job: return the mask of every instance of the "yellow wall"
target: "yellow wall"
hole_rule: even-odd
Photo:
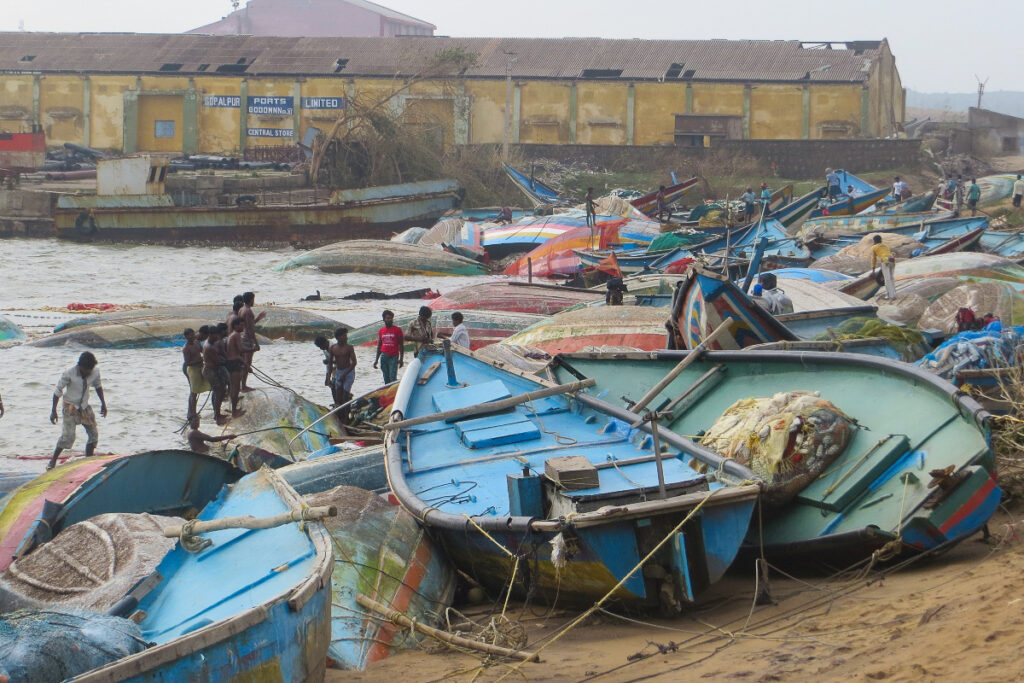
[[[750,93],[750,139],[790,139],[802,137],[803,113],[802,107],[803,99],[803,87],[796,85],[762,85],[752,87]]]
[[[469,142],[473,144],[492,143],[501,143],[504,139],[506,85],[505,81],[468,81],[467,86],[467,93],[470,99]]]
[[[627,99],[628,87],[626,83],[610,82],[579,82],[577,88],[578,92],[577,107],[577,144],[588,144],[622,145],[627,143]]]
[[[820,84],[811,87],[810,96],[810,137],[814,139],[830,136],[822,134],[821,123],[835,121],[841,121],[850,123],[854,131],[860,130],[861,116],[861,96],[862,88],[860,84],[852,85],[832,85]]]
[[[648,83],[636,83],[634,113],[635,118],[634,145],[672,144],[674,141],[675,115],[685,113],[685,83]]]
[[[136,79],[132,76],[92,76],[91,81],[90,134],[90,145],[95,148],[104,149],[121,149],[124,144],[124,93],[135,88]]]
[[[0,81],[0,130],[10,132],[31,132],[33,105],[33,76],[11,76]]]
[[[693,95],[693,114],[713,114],[743,116],[743,84],[703,83],[692,83]]]
[[[531,82],[520,82],[520,114],[519,139],[520,143],[565,144],[569,142],[569,123],[568,108],[570,96],[568,84],[558,82],[535,81]]]
[[[76,75],[48,75],[40,78],[40,102],[41,122],[49,145],[58,145],[67,142],[79,143],[83,140],[84,122],[83,110],[84,98],[82,79]]]
[[[183,110],[183,95],[140,95],[138,101],[137,150],[141,152],[182,152]],[[155,137],[156,121],[174,121],[174,137]]]
[[[203,106],[203,96],[240,96],[241,84],[240,80],[214,77],[196,77],[194,82],[197,93],[197,149],[203,153],[229,155],[238,154],[240,113],[237,108]]]

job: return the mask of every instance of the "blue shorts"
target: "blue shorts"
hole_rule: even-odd
[[[355,369],[350,368],[342,370],[335,370],[332,382],[335,388],[342,391],[349,392],[353,384],[355,375],[354,370]]]

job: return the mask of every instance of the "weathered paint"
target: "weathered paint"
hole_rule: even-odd
[[[568,83],[548,82],[531,82],[519,86],[519,105],[521,109],[519,119],[519,139],[511,142],[550,144],[568,143],[569,138],[568,119],[566,115],[569,99]],[[584,107],[582,89],[580,87],[580,108]],[[513,121],[513,132],[518,128]],[[585,141],[581,136],[580,141]]]
[[[40,79],[40,112],[44,131],[46,135],[48,144],[52,145],[67,142],[80,142],[83,138],[83,79],[76,75],[46,75]]]
[[[782,139],[793,136],[796,131],[803,137],[802,95],[804,88],[790,84],[777,85],[760,84],[750,89],[750,126],[749,137],[755,139]]]

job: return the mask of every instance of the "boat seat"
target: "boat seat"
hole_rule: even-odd
[[[463,420],[455,424],[455,430],[462,443],[470,448],[482,448],[505,444],[516,443],[540,438],[540,430],[530,419],[522,415],[513,413],[478,418]]]
[[[883,439],[857,451],[848,447],[844,453],[831,464],[824,474],[801,491],[797,496],[798,501],[834,512],[841,512],[895,462],[909,450],[910,442],[906,435],[898,434],[890,434]]]
[[[461,409],[506,398],[512,395],[507,386],[500,380],[494,380],[470,386],[438,391],[433,395],[432,402],[434,409],[439,412]],[[445,421],[449,423],[459,420],[457,416]]]

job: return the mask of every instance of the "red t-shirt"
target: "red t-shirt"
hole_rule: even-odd
[[[400,350],[401,346],[404,342],[404,335],[402,329],[397,326],[381,327],[378,334],[381,353],[396,357],[400,356]]]

